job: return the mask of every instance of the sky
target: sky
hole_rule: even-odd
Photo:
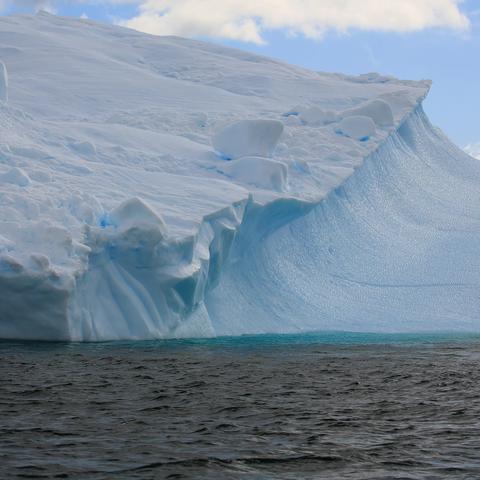
[[[41,8],[59,15],[85,17],[103,22],[117,24],[154,34],[172,34],[199,38],[250,51],[316,70],[357,74],[375,71],[406,79],[432,79],[434,83],[430,94],[425,103],[425,108],[434,124],[439,125],[460,147],[480,140],[480,0],[172,0],[0,0],[0,14],[32,13]]]

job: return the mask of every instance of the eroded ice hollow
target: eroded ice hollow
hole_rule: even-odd
[[[478,331],[480,306],[480,165],[448,141],[427,119],[420,105],[430,86],[429,82],[409,82],[370,73],[359,77],[313,72],[235,50],[181,38],[151,36],[118,27],[42,14],[32,17],[0,17],[0,338],[95,341],[335,330],[395,332],[449,330]]]

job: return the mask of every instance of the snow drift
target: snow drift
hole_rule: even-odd
[[[392,331],[479,330],[480,241],[480,164],[451,144],[427,119],[421,106],[430,83],[401,81],[375,74],[353,77],[313,72],[223,47],[172,37],[155,37],[116,27],[40,14],[35,17],[0,18],[3,92],[9,70],[8,103],[0,105],[0,338],[91,341],[319,330]]]

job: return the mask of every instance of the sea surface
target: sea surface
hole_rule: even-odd
[[[85,344],[0,342],[0,478],[145,479],[436,479],[441,478],[480,479],[480,337],[471,335],[375,335],[335,333],[289,336],[258,336],[210,340]]]

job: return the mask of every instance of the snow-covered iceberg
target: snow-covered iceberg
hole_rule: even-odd
[[[336,329],[363,331],[480,330],[480,164],[449,142],[426,118],[421,105],[430,83],[402,81],[372,73],[358,77],[313,72],[236,50],[180,38],[151,36],[114,26],[41,14],[34,17],[0,17],[0,244],[0,338],[97,341]]]

